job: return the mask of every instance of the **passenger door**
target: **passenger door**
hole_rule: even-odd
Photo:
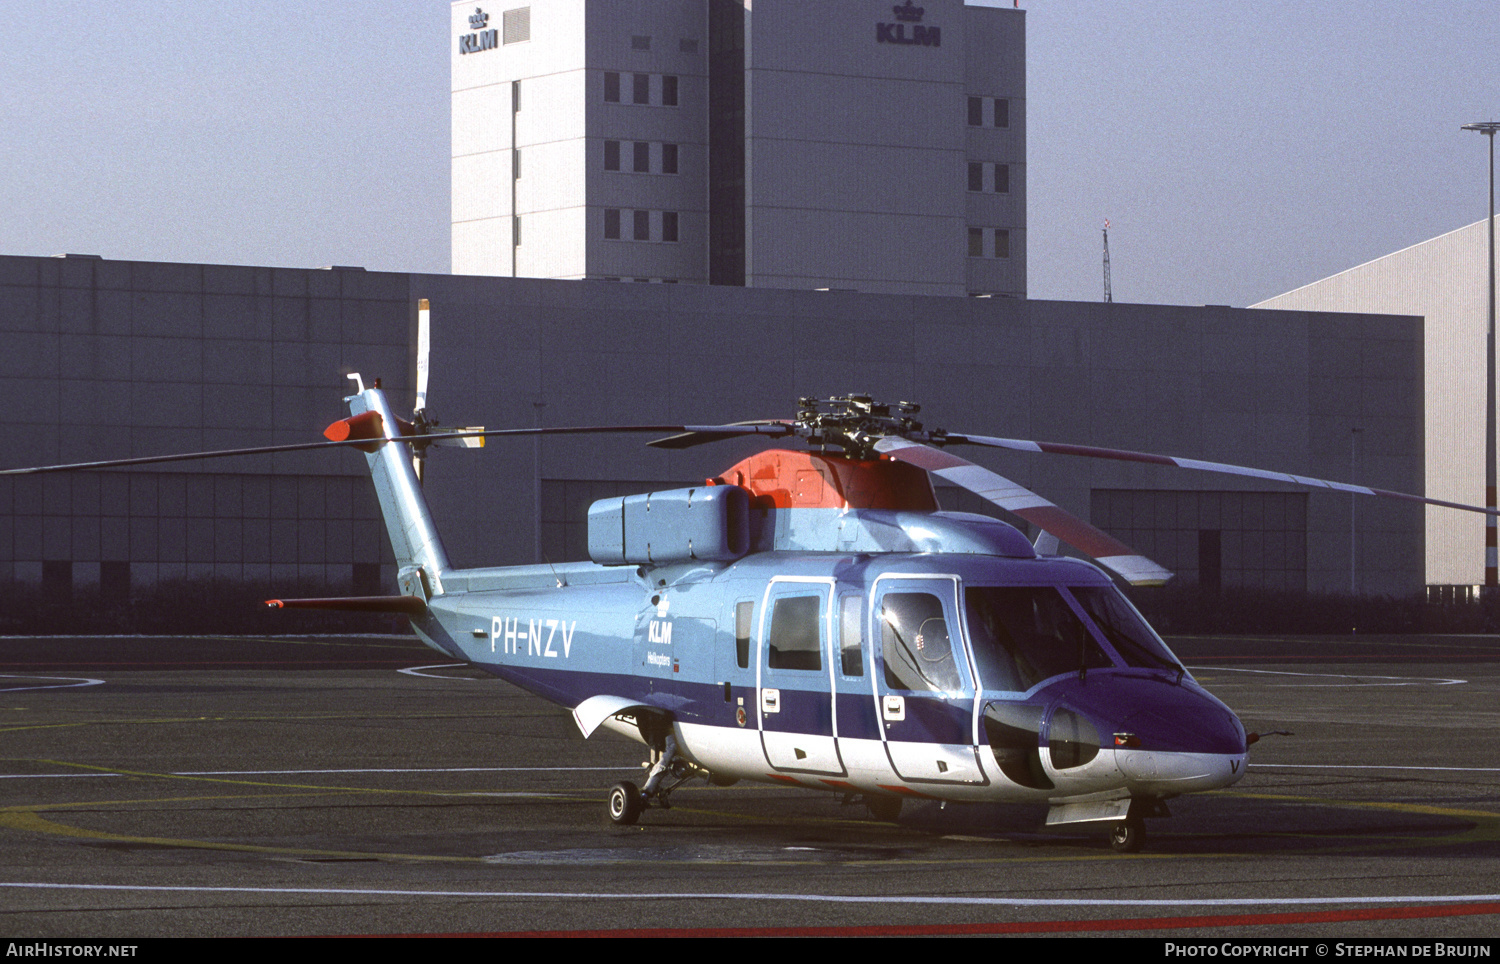
[[[976,702],[973,675],[958,613],[958,577],[886,575],[875,580],[868,637],[875,662],[872,681],[886,754],[897,775],[909,782],[988,784],[974,745]]]
[[[757,712],[766,761],[776,770],[844,776],[845,768],[838,750],[834,676],[836,664],[832,645],[831,604],[834,579],[818,577],[777,577],[768,585],[760,615],[757,663]]]

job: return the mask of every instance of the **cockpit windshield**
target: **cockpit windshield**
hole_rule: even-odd
[[[1182,666],[1157,635],[1122,595],[1112,587],[1070,587],[1070,591],[1107,639],[1108,643],[1128,665],[1136,667],[1182,671]]]
[[[1022,692],[1048,677],[1079,670],[1112,666],[1112,662],[1056,587],[968,587],[965,592],[968,627],[982,688]]]
[[[1051,676],[1116,665],[1098,639],[1102,638],[1125,666],[1179,672],[1184,668],[1129,602],[1112,586],[1072,587],[1012,587],[968,587],[965,591],[966,613],[974,660],[984,689],[1024,691]],[[1087,617],[1083,620],[1067,600],[1070,595]],[[1090,631],[1090,620],[1098,635]]]

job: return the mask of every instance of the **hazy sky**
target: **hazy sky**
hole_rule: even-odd
[[[1486,140],[1461,124],[1500,118],[1500,4],[1490,0],[1312,0],[1101,2],[1034,0],[1027,9],[1030,295],[1035,298],[1097,300],[1102,296],[1100,230],[1108,217],[1116,301],[1246,305],[1482,218],[1486,203]],[[0,254],[90,253],[120,259],[310,266],[345,263],[380,270],[444,272],[449,269],[448,3],[382,0],[340,4],[251,3],[227,5],[171,0],[11,0],[6,5],[8,55],[0,64]]]

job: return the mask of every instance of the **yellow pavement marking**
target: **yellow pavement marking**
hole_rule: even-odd
[[[0,812],[0,826],[12,829],[44,833],[57,836],[143,845],[251,853],[342,859],[382,859],[408,861],[434,862],[483,863],[483,858],[477,857],[329,850],[258,845],[208,841],[124,835],[69,826],[44,819],[32,811]]]

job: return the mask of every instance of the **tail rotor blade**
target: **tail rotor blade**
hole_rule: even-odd
[[[875,449],[893,459],[914,465],[957,485],[1014,514],[1089,556],[1119,575],[1131,585],[1162,585],[1172,577],[1171,572],[1141,555],[1119,541],[1026,488],[974,463],[927,445],[893,437],[888,437],[876,442]]]
[[[443,447],[462,448],[484,448],[485,440],[483,433],[486,431],[482,425],[455,428],[444,434],[433,439],[433,444]]]
[[[426,409],[429,378],[430,341],[430,304],[428,299],[420,299],[418,303],[418,314],[416,372],[416,411],[420,412]]]

